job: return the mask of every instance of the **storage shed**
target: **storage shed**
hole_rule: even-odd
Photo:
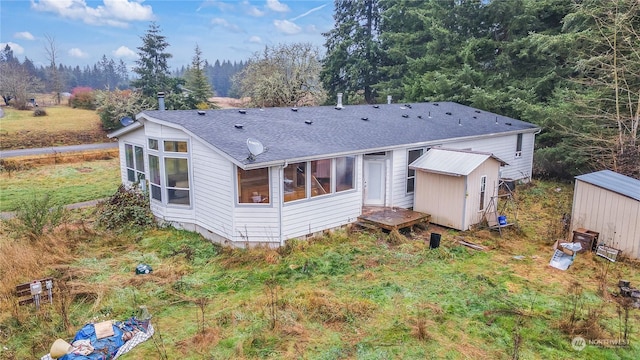
[[[497,188],[499,180],[500,166],[507,164],[490,153],[438,148],[432,148],[411,164],[410,169],[416,170],[416,181],[413,210],[430,214],[432,223],[460,230],[467,230],[471,226],[482,221],[491,197],[497,194]]]
[[[640,181],[609,170],[604,170],[582,175],[576,177],[572,211],[571,231],[581,228],[590,230],[599,233],[598,242],[622,251],[623,255],[640,260]]]

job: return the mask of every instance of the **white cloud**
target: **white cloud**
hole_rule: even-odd
[[[258,44],[262,43],[262,39],[258,36],[252,36],[247,40],[251,43],[255,43]]]
[[[85,0],[31,0],[31,8],[38,11],[51,12],[63,17],[75,20],[80,20],[89,25],[105,25],[117,27],[128,27],[128,22],[135,21],[147,21],[153,19],[153,11],[150,5],[142,5],[140,1],[118,0],[103,0],[103,5],[99,5],[94,8],[87,5]]]
[[[0,43],[0,50],[2,50],[3,51],[7,44],[9,46],[13,52],[14,56],[17,55],[22,55],[24,52],[24,48],[21,46],[15,43],[11,42],[2,42],[4,43]]]
[[[281,32],[285,34],[292,35],[300,33],[302,29],[299,26],[292,22],[287,20],[274,20],[274,24],[277,29]]]
[[[232,10],[234,8],[233,4],[228,3],[223,1],[211,0],[204,0],[196,10],[198,12],[203,9],[209,7],[216,7],[223,11]]]
[[[308,15],[319,10],[320,10],[326,6],[328,5],[326,4],[325,4],[312,9],[311,9],[304,13],[298,16],[291,19],[289,20],[291,21],[295,21]]]
[[[249,15],[255,17],[261,17],[265,15],[265,12],[261,10],[254,6],[250,6],[252,7],[249,7],[248,12]]]
[[[229,23],[228,21],[222,18],[214,18],[211,20],[211,24],[215,26],[219,26],[229,30],[233,32],[241,32],[242,30],[237,25]]]
[[[29,32],[28,32],[24,31],[26,32],[18,32],[13,34],[14,38],[26,40],[33,40],[35,39],[33,35]]]
[[[119,48],[112,52],[112,53],[115,57],[122,58],[136,58],[137,54],[126,46],[120,46]]]
[[[281,3],[277,0],[267,0],[266,3],[266,7],[271,10],[277,12],[286,12],[290,11],[289,7],[285,4]]]
[[[87,58],[89,55],[78,48],[73,48],[69,50],[68,53],[71,57],[80,58]]]

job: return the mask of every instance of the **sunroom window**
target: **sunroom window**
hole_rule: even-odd
[[[189,181],[188,160],[185,158],[177,158],[165,157],[165,170],[167,177],[167,185],[168,203],[174,204],[190,205],[189,188]]]
[[[346,191],[354,188],[354,169],[355,157],[349,155],[348,157],[335,158],[336,164],[336,192]]]
[[[331,184],[331,176],[332,170],[331,168],[332,164],[331,159],[322,159],[324,160],[311,161],[311,196],[317,196],[332,193]]]
[[[127,181],[134,183],[144,179],[145,176],[144,171],[144,151],[142,147],[129,144],[125,144],[125,154],[127,174]]]
[[[269,168],[264,168],[249,170],[244,170],[240,168],[237,168],[238,203],[243,204],[264,204],[270,202],[269,173]]]
[[[289,164],[284,170],[284,201],[286,202],[306,198],[306,162]]]

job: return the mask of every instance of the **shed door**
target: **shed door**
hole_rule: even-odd
[[[364,205],[377,206],[384,205],[385,199],[385,193],[386,183],[385,179],[386,175],[385,159],[366,159],[364,162]]]

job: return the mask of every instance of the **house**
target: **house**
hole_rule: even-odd
[[[571,230],[584,229],[599,233],[598,242],[620,250],[625,255],[632,258],[640,259],[640,181],[609,170],[604,170],[582,175],[576,177],[572,210]]]
[[[529,123],[450,102],[342,106],[339,100],[338,106],[287,108],[163,111],[144,111],[138,114],[135,122],[110,134],[120,145],[122,182],[130,185],[139,181],[149,191],[152,212],[160,221],[200,233],[208,239],[238,246],[266,245],[281,246],[288,239],[302,237],[355,222],[365,206],[380,206],[410,208],[414,205],[415,173],[408,166],[430,149],[438,146],[491,153],[510,164],[502,169],[502,177],[527,180],[531,175],[535,134],[541,129]]]
[[[461,150],[452,150],[441,148],[433,148],[412,163],[409,168],[415,170],[415,189],[413,210],[430,214],[432,223],[463,231],[484,220],[491,198],[496,196],[500,178],[500,167],[508,164],[490,153]]]

